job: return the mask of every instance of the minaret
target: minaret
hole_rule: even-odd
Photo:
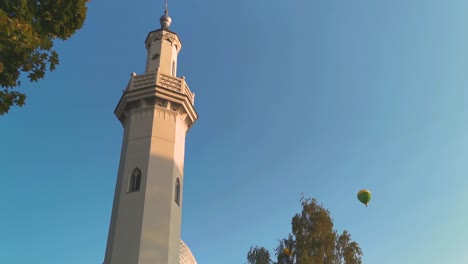
[[[171,22],[166,6],[165,14],[160,18],[161,28],[149,33],[145,41],[147,52],[147,59],[145,73],[139,74],[132,73],[130,80],[115,110],[115,114],[124,127],[124,133],[110,226],[104,264],[179,264],[179,247],[181,239],[181,222],[184,180],[184,154],[186,133],[199,117],[194,108],[194,95],[187,85],[184,77],[180,78],[176,76],[177,68],[177,56],[181,48],[181,43],[177,34],[169,30]]]

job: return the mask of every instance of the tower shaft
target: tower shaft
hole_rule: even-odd
[[[132,110],[125,124],[124,139],[114,201],[112,217],[105,264],[123,264],[136,263],[140,264],[161,263],[178,263],[180,236],[182,194],[183,170],[185,135],[187,127],[181,117],[173,111],[159,106],[149,106]],[[135,168],[141,170],[141,180],[139,189],[135,191],[131,190],[130,179]],[[177,193],[177,180],[180,185],[179,193]]]
[[[176,77],[177,56],[181,46],[180,40],[176,34],[167,30],[171,21],[166,13],[161,19],[162,28],[149,33],[145,42],[148,53],[145,74],[133,74],[115,110],[116,115],[124,127],[122,147],[104,264],[179,264],[179,247],[181,239],[181,224],[184,169],[185,135],[198,117],[194,107],[194,96],[183,78]]]

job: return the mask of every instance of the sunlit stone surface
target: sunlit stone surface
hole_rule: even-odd
[[[180,245],[180,264],[197,264],[197,262],[194,257],[192,253],[186,244],[181,240]]]

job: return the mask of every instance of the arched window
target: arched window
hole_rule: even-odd
[[[175,190],[175,201],[180,207],[180,188],[181,190],[180,182],[179,178],[176,179]]]
[[[139,190],[140,189],[141,175],[141,170],[137,168],[135,168],[132,173],[130,179],[129,185],[128,192],[135,192]]]

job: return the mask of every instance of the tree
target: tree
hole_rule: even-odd
[[[270,262],[270,254],[267,249],[263,248],[265,247],[260,247],[256,246],[258,247],[251,247],[247,255],[247,260],[248,258],[249,263],[262,264],[269,264]]]
[[[84,24],[87,9],[86,4],[87,0],[0,0],[0,86],[0,115],[7,113],[12,105],[23,106],[27,95],[12,89],[19,86],[21,72],[26,73],[29,80],[34,82],[43,78],[47,69],[53,71],[59,62],[58,55],[53,48],[53,41],[57,39],[65,40],[71,37]]]
[[[292,218],[292,232],[287,238],[279,240],[279,244],[275,250],[276,262],[270,260],[270,253],[264,247],[251,247],[247,255],[248,264],[262,264],[266,263],[281,264],[361,264],[363,252],[357,243],[351,240],[351,236],[349,232],[345,230],[340,234],[333,228],[333,222],[330,216],[330,212],[326,209],[314,199],[307,199],[301,198],[302,211]],[[267,258],[269,262],[265,262]]]

